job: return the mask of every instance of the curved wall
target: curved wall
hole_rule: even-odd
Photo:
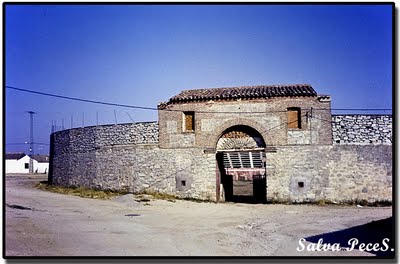
[[[124,190],[131,192],[139,192],[145,190],[155,191],[174,194],[179,196],[206,199],[215,199],[215,154],[205,154],[203,150],[197,148],[177,149],[159,149],[158,144],[158,123],[154,122],[148,123],[139,123],[86,127],[60,131],[52,134],[51,159],[51,165],[52,169],[49,173],[49,181],[53,184],[65,186],[82,186],[101,189]]]
[[[56,132],[51,135],[51,146],[49,182],[57,185],[68,186],[83,186],[100,189],[123,190],[131,192],[140,192],[146,190],[168,193],[180,196],[216,200],[216,153],[200,147],[172,148],[159,148],[158,122],[139,123],[98,126],[78,128]],[[381,200],[392,200],[392,154],[391,137],[391,116],[369,118],[375,137],[389,139],[384,142],[360,143],[356,140],[345,142],[341,141],[331,145],[314,146],[308,145],[276,146],[277,152],[267,153],[267,197],[271,200],[299,201],[324,199],[339,201],[347,201],[361,199],[372,201]],[[341,135],[353,135],[366,131],[354,126],[352,130],[345,125],[336,125],[335,130]],[[357,120],[368,120],[366,116],[361,117],[357,116]],[[333,121],[340,124],[338,117],[334,116]],[[304,187],[300,188],[298,182],[303,182]],[[355,135],[355,139],[361,138]]]
[[[147,144],[156,146],[158,142],[158,124],[156,122],[140,123],[96,126],[70,129],[52,133],[52,144],[51,148],[52,154],[52,171],[49,177],[52,183],[60,185],[75,186],[83,186],[99,188],[122,189],[129,183],[129,172],[124,170],[124,166],[115,167],[114,165],[124,163],[134,165],[135,161],[135,150],[133,147],[139,144]],[[110,152],[108,160],[102,157],[108,153],[104,150],[114,146],[125,146],[124,151],[126,155],[117,157]],[[116,171],[104,177],[102,171],[105,167]],[[124,174],[117,177],[112,176],[119,172]],[[108,181],[114,182],[110,185]]]

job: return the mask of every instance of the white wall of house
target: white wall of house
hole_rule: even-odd
[[[6,164],[5,165],[6,169],[6,173],[29,173],[29,156],[25,155],[25,156],[18,160],[6,160]],[[25,165],[26,163],[28,164],[26,169]]]
[[[49,167],[49,163],[47,162],[36,162],[36,165],[34,165],[34,172],[37,173],[46,173],[47,175]]]
[[[5,167],[6,169],[6,173],[29,173],[29,159],[30,159],[28,155],[25,155],[25,156],[18,160],[8,160],[6,159]],[[48,173],[49,163],[47,162],[42,162],[40,163],[35,160],[33,160],[33,172],[36,173]]]

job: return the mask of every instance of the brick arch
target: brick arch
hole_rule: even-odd
[[[211,148],[216,148],[218,141],[225,131],[231,127],[236,126],[247,126],[252,128],[258,132],[262,137],[266,145],[269,145],[265,138],[268,138],[268,135],[265,129],[262,125],[255,121],[243,118],[235,118],[237,119],[232,119],[225,122],[214,130],[212,138],[210,140],[210,144],[212,144]]]

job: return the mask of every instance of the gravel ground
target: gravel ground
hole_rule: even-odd
[[[6,256],[385,256],[392,253],[390,242],[388,251],[363,251],[355,249],[350,251],[308,251],[307,247],[317,247],[319,239],[326,244],[340,243],[345,246],[350,238],[356,238],[365,243],[379,243],[379,247],[384,247],[383,238],[392,240],[394,235],[391,224],[392,207],[323,206],[311,205],[243,204],[227,203],[201,203],[178,200],[174,202],[162,200],[154,200],[137,203],[133,195],[127,195],[108,200],[88,199],[43,191],[33,188],[34,184],[47,178],[42,176],[32,175],[6,175],[6,205],[5,246]],[[306,241],[298,243],[302,237]]]

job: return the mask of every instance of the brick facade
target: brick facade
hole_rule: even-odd
[[[322,100],[321,97],[301,97],[299,98],[272,98],[260,100],[248,100],[222,101],[194,102],[168,105],[159,110],[159,142],[160,148],[184,148],[191,147],[215,149],[216,143],[224,131],[229,128],[236,125],[245,125],[253,128],[259,132],[263,137],[268,146],[305,144],[322,145],[332,144],[332,130],[331,123],[325,120],[331,120],[330,101],[326,99]],[[298,107],[301,111],[301,128],[288,128],[287,121],[287,109],[291,107]],[[195,112],[195,132],[184,132],[184,119],[183,112],[190,111]]]

